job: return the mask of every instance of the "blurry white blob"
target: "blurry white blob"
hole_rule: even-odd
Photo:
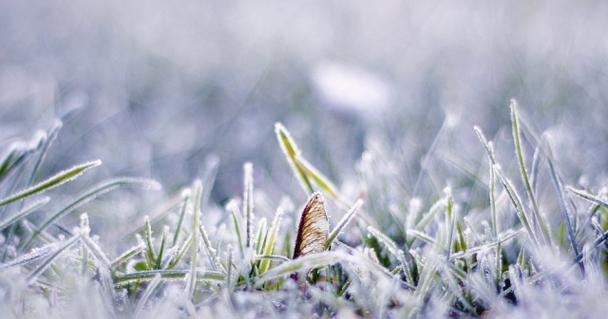
[[[314,68],[311,76],[315,89],[323,100],[329,106],[339,111],[351,112],[366,116],[377,114],[384,110],[390,105],[392,98],[392,94],[391,90],[386,82],[378,76],[358,67],[334,62],[323,62],[318,64]]]
[[[60,115],[63,116],[67,114],[75,112],[87,106],[89,102],[89,97],[87,93],[83,91],[75,91],[69,93],[64,97],[60,107]]]
[[[7,107],[16,107],[20,109],[27,109],[33,114],[41,114],[50,106],[55,105],[55,101],[57,89],[57,82],[54,76],[47,72],[30,71],[18,64],[9,64],[5,65],[0,65],[0,109]]]
[[[13,103],[28,96],[28,83],[29,81],[28,76],[23,69],[15,65],[5,65],[0,71],[0,103]]]
[[[452,128],[456,127],[460,122],[461,124],[461,114],[455,112],[454,110],[459,110],[457,109],[459,108],[455,107],[448,106],[445,111],[445,124],[448,128]]]

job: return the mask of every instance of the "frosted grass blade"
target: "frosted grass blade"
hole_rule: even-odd
[[[28,283],[33,283],[51,264],[51,263],[67,249],[80,240],[81,236],[77,235],[69,239],[64,242],[60,245],[50,254],[48,258],[43,261],[40,265],[31,272],[27,279]]]
[[[46,191],[78,178],[78,177],[91,168],[101,165],[101,160],[97,160],[78,165],[64,171],[60,172],[53,176],[35,185],[18,192],[6,198],[0,200],[0,206],[6,205],[24,198]]]
[[[283,151],[285,156],[295,175],[303,189],[308,195],[314,192],[314,189],[311,182],[302,168],[298,166],[296,161],[296,157],[300,156],[300,151],[295,142],[288,131],[282,124],[277,122],[275,125],[275,133],[278,141]]]
[[[130,185],[140,185],[147,189],[157,190],[161,187],[159,183],[153,180],[128,177],[122,177],[118,178],[113,178],[100,183],[88,190],[82,193],[74,200],[56,212],[55,212],[33,232],[29,239],[23,246],[27,248],[36,237],[56,220],[73,211],[77,208],[106,193],[119,187]]]
[[[27,206],[14,215],[0,222],[0,230],[1,230],[25,218],[30,214],[34,212],[39,208],[45,205],[50,201],[50,197],[45,197]]]
[[[331,246],[332,242],[336,239],[345,227],[347,226],[363,204],[363,200],[358,199],[348,212],[341,219],[336,226],[329,234],[327,239],[324,244],[325,249],[327,249]]]

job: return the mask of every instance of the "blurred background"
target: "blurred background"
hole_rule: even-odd
[[[604,185],[608,160],[608,3],[604,1],[358,1],[315,0],[294,2],[273,0],[248,1],[204,0],[157,1],[79,0],[20,1],[0,0],[0,139],[3,153],[12,142],[32,140],[37,130],[48,130],[58,119],[64,124],[41,172],[41,177],[84,161],[99,158],[105,163],[85,180],[124,175],[150,177],[161,181],[170,194],[205,173],[206,167],[218,164],[217,179],[210,196],[221,203],[242,191],[242,163],[254,162],[256,186],[276,200],[285,193],[304,199],[274,139],[273,124],[281,120],[301,146],[305,157],[343,188],[356,188],[357,178],[388,178],[405,202],[410,198],[439,196],[446,185],[465,185],[486,160],[471,127],[478,125],[497,143],[500,158],[514,164],[509,125],[509,98],[518,98],[526,125],[540,133],[548,130],[557,160],[568,184]],[[365,149],[368,161],[360,161]],[[373,162],[380,156],[388,161]]]

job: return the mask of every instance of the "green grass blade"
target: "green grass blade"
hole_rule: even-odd
[[[262,250],[262,255],[271,255],[274,253],[275,243],[277,239],[282,219],[282,216],[284,212],[284,208],[285,202],[282,202],[277,209],[275,216],[273,220],[270,228],[268,232],[268,237],[266,241]],[[265,259],[260,262],[260,275],[267,271],[271,264],[271,260]]]
[[[551,238],[549,232],[549,228],[540,213],[536,197],[531,184],[525,161],[525,157],[522,145],[519,117],[516,100],[512,99],[510,106],[511,110],[512,130],[516,155],[521,176],[529,199],[532,204],[534,221],[536,225],[540,228],[543,238],[546,244],[551,244]]]
[[[156,260],[154,247],[153,246],[152,230],[149,218],[148,216],[145,216],[144,220],[144,226],[145,224],[143,238],[146,248],[146,253],[145,253],[148,269],[154,269],[155,261]]]
[[[16,193],[6,198],[0,200],[0,207],[25,198],[51,189],[73,180],[82,175],[86,171],[94,167],[101,165],[100,159],[75,166],[64,171],[60,172],[44,181]]]
[[[162,267],[162,263],[164,255],[168,236],[169,228],[168,226],[164,226],[163,231],[161,238],[161,241],[159,251],[156,260],[155,268],[157,269],[161,269]]]
[[[308,177],[323,191],[335,199],[340,199],[338,193],[334,184],[326,177],[311,164],[307,161],[300,155],[297,155],[294,159],[296,166]]]
[[[287,129],[280,123],[275,123],[275,133],[288,162],[292,168],[294,174],[307,194],[313,193],[315,190],[313,186],[313,182],[317,186],[324,192],[344,206],[348,206],[338,193],[334,184],[325,176],[302,156],[300,151]]]
[[[152,270],[148,271],[143,271],[114,276],[114,284],[119,286],[139,282],[151,281],[157,274],[160,274],[161,278],[169,280],[173,279],[178,280],[183,279],[191,274],[191,270]],[[221,282],[225,281],[225,275],[219,272],[207,271],[197,271],[197,280],[204,281],[212,281]]]
[[[187,287],[187,294],[189,301],[193,298],[196,287],[197,279],[197,270],[198,254],[199,244],[200,214],[201,206],[200,208],[202,193],[202,183],[200,180],[196,180],[193,184],[192,218],[191,225],[192,242],[190,246],[191,260],[189,281]]]
[[[244,255],[244,251],[242,235],[241,227],[242,223],[241,214],[239,211],[239,208],[235,200],[231,200],[226,204],[226,209],[230,212],[233,226],[237,237],[237,242],[241,256],[242,258]]]
[[[191,190],[187,189],[182,192],[182,201],[180,207],[179,213],[179,217],[175,232],[172,243],[172,247],[173,246],[177,245],[180,233],[181,233],[184,218],[187,211],[188,206],[188,202],[190,199],[190,191]]]
[[[0,163],[0,183],[7,177],[10,172],[20,166],[20,164],[25,163],[29,156],[38,150],[42,148],[44,144],[48,141],[48,137],[46,133],[38,130],[34,135],[31,140],[27,142],[23,141],[18,141],[10,144],[7,151],[6,154]]]
[[[160,189],[160,184],[153,180],[128,177],[121,177],[117,178],[113,178],[100,183],[88,190],[80,194],[77,198],[61,209],[51,215],[51,217],[44,222],[36,229],[22,247],[27,248],[37,236],[55,221],[65,215],[75,210],[75,209],[104,194],[119,187],[129,185],[140,185],[148,189]]]
[[[25,152],[21,143],[14,143],[8,147],[11,147],[6,153],[5,157],[0,163],[0,183],[16,165],[23,160]]]
[[[268,232],[267,225],[267,218],[263,218],[259,221],[256,235],[256,239],[254,245],[256,253],[261,255],[263,252],[262,250],[266,241]]]
[[[447,197],[446,212],[446,227],[448,227],[447,232],[448,236],[446,244],[446,257],[449,261],[452,250],[452,245],[454,234],[456,219],[455,215],[453,213],[453,201],[451,191],[448,191]]]
[[[298,166],[296,161],[296,157],[300,156],[300,151],[295,142],[288,131],[282,124],[277,122],[275,125],[275,133],[278,141],[282,149],[287,160],[300,184],[305,192],[309,195],[315,191],[313,187],[311,182],[302,168]]]

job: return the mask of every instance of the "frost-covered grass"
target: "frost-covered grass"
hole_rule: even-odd
[[[89,205],[108,210],[120,209],[97,199],[122,187],[143,186],[144,190],[160,190],[160,185],[152,180],[129,177],[117,177],[86,187],[78,194],[59,199],[59,206],[50,189],[75,180],[101,164],[98,160],[74,166],[49,177],[37,178],[46,154],[59,131],[59,127],[39,136],[34,143],[8,145],[0,163],[0,186],[4,195],[0,200],[0,224],[2,235],[0,274],[0,316],[8,318],[169,318],[364,317],[377,318],[440,317],[603,318],[608,311],[608,254],[608,204],[606,188],[590,187],[584,190],[563,179],[547,134],[537,134],[519,114],[516,101],[511,102],[512,143],[510,156],[497,156],[493,142],[477,127],[470,129],[478,135],[485,162],[472,177],[475,182],[452,190],[447,179],[437,186],[446,188],[440,198],[418,185],[401,186],[399,151],[377,145],[367,148],[353,172],[357,180],[347,187],[326,177],[298,148],[296,140],[283,125],[276,123],[277,153],[287,161],[282,174],[294,174],[306,196],[319,191],[327,203],[328,214],[335,218],[323,244],[325,251],[292,258],[298,222],[304,203],[284,197],[269,212],[255,186],[253,165],[244,163],[242,196],[237,195],[219,210],[208,203],[216,167],[180,190],[166,190],[167,199],[138,225],[108,225],[120,229],[131,229],[127,235],[97,236],[86,212]],[[66,227],[60,221],[73,214],[80,214],[80,223]],[[481,199],[460,194],[483,193]]]

